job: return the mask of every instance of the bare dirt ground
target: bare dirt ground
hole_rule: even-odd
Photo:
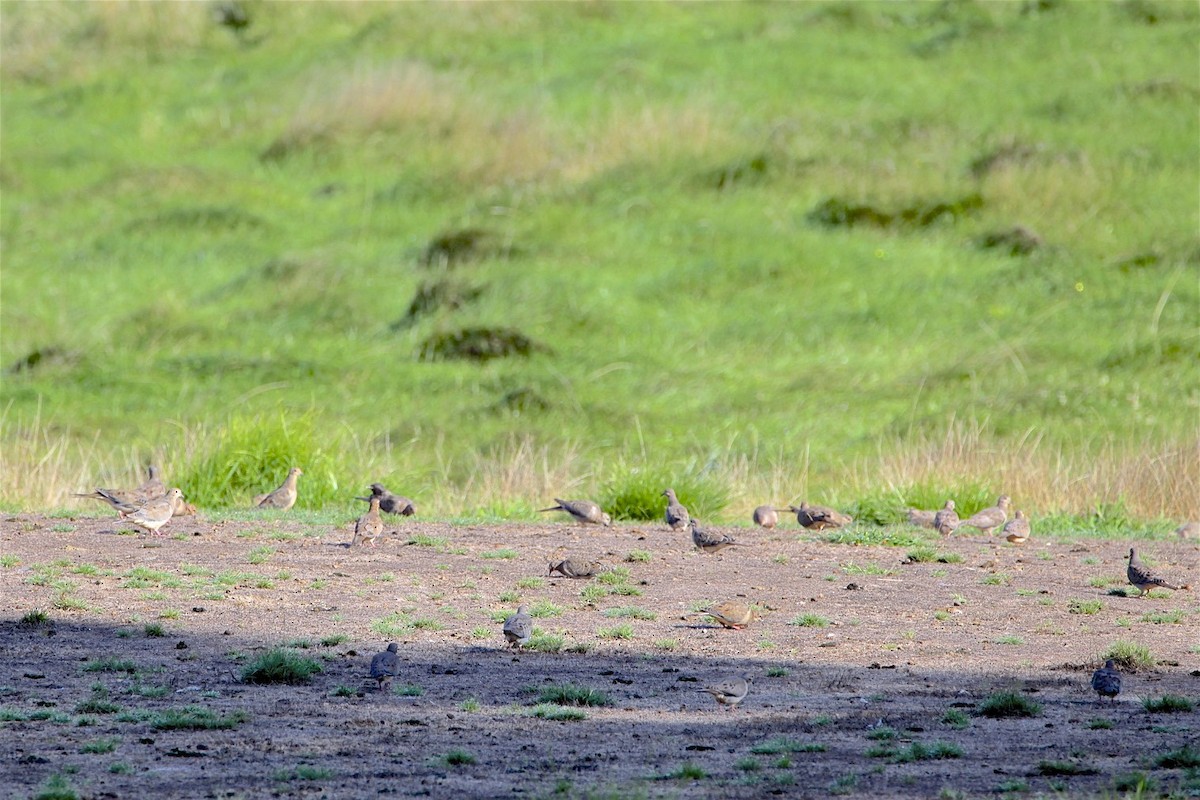
[[[1151,715],[1141,700],[1171,694],[1200,700],[1200,604],[1193,590],[1142,599],[1114,596],[1092,579],[1108,576],[1122,586],[1129,541],[1031,542],[1022,547],[966,537],[931,543],[961,563],[905,563],[905,547],[835,545],[797,528],[732,531],[749,546],[706,556],[659,524],[584,530],[570,524],[463,526],[405,520],[375,549],[348,549],[349,530],[276,517],[244,522],[178,517],[157,537],[125,535],[129,526],[114,519],[59,519],[17,514],[4,520],[0,538],[0,726],[7,744],[0,754],[6,796],[33,796],[54,779],[91,798],[327,796],[562,797],[967,796],[1013,790],[1078,796],[1111,791],[1130,772],[1147,774],[1161,791],[1196,796],[1196,777],[1154,764],[1157,757],[1200,740],[1200,711]],[[1119,639],[1147,646],[1158,665],[1126,677],[1117,703],[1100,702],[1088,687],[1100,654]],[[253,685],[240,681],[241,670],[256,656],[286,642],[324,668],[304,685]],[[497,619],[515,608],[518,596],[541,613],[536,627],[565,637],[562,652],[507,651]],[[604,691],[612,704],[584,708],[584,720],[554,721],[532,715],[540,688],[565,681]],[[686,616],[696,602],[738,598],[761,604],[767,616],[743,631]],[[626,582],[546,578],[548,561],[561,549],[629,570]],[[1194,585],[1200,548],[1176,539],[1141,543],[1158,570]],[[1042,705],[1032,719],[992,719],[975,714],[981,700],[1008,689]],[[156,727],[165,710],[199,706],[231,721],[228,730],[173,730]],[[403,669],[391,692],[381,693],[366,676],[369,659],[390,641],[399,641]],[[752,692],[739,708],[727,711],[699,689],[713,680],[740,674],[752,678]],[[918,744],[958,757],[902,760]],[[45,625],[22,624],[22,616],[39,607],[51,618]],[[1045,762],[1070,762],[1081,774],[1055,776]],[[607,615],[633,606],[654,619]],[[383,619],[400,627],[386,635],[375,630]],[[792,624],[804,614],[826,627]],[[1072,601],[1099,601],[1091,614]]]

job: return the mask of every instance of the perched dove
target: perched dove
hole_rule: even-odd
[[[973,527],[978,529],[986,535],[991,535],[992,531],[1004,524],[1008,518],[1007,513],[1010,503],[1010,497],[1002,494],[998,499],[996,505],[979,511],[966,520],[962,521],[958,527]]]
[[[959,517],[956,511],[956,504],[952,499],[948,499],[943,508],[937,511],[934,517],[932,527],[942,535],[947,536],[951,533],[959,526],[960,522]]]
[[[853,522],[853,518],[834,509],[818,505],[810,506],[805,502],[801,502],[800,506],[789,506],[789,510],[796,514],[798,523],[803,527],[813,530],[819,530],[842,527]]]
[[[1136,548],[1131,548],[1128,559],[1127,576],[1130,583],[1139,589],[1139,596],[1144,595],[1152,588],[1159,587],[1175,590],[1182,588],[1168,582],[1162,577],[1157,575],[1142,563],[1136,552]]]
[[[763,505],[754,509],[752,516],[752,521],[761,527],[767,529],[771,529],[775,528],[779,521],[778,514],[778,510],[769,505]]]
[[[907,522],[911,525],[918,527],[929,528],[935,528],[934,521],[938,512],[935,510],[923,510],[915,508],[908,508],[906,514]]]
[[[539,510],[539,512],[560,511],[566,512],[578,522],[585,524],[596,524],[611,527],[611,519],[609,514],[605,513],[597,503],[587,500],[566,500],[555,498],[555,506]]]
[[[272,508],[282,510],[288,510],[294,505],[297,499],[297,481],[299,476],[303,474],[302,470],[297,467],[292,467],[285,480],[281,486],[268,494],[255,496],[254,505],[261,508]]]
[[[1031,532],[1030,522],[1022,510],[1016,510],[1013,518],[1006,523],[1002,532],[1008,542],[1015,544],[1022,544],[1026,542]]]
[[[85,494],[76,493],[75,496],[92,499],[97,499],[107,503],[123,518],[134,511],[149,498],[141,498],[134,492],[124,490],[97,488],[93,493]]]
[[[1114,700],[1121,690],[1121,677],[1114,665],[1114,659],[1108,659],[1105,663],[1104,667],[1095,671],[1092,676],[1091,687],[1102,697],[1108,697]]]
[[[665,520],[672,530],[683,530],[688,527],[690,516],[688,510],[679,502],[673,488],[666,488],[662,494],[669,499],[665,512]]]
[[[380,503],[380,509],[384,512],[397,515],[410,516],[415,515],[415,506],[412,500],[406,497],[394,494],[387,490],[379,483],[374,483],[370,485],[371,497],[379,497]],[[356,497],[361,500],[370,502],[370,497]]]
[[[376,680],[381,691],[386,691],[394,677],[398,675],[399,666],[398,649],[397,643],[390,643],[385,651],[374,655],[370,664],[370,677]]]
[[[125,516],[126,520],[152,533],[156,534],[173,516],[176,502],[182,498],[182,491],[177,488],[172,488],[164,496],[147,501],[132,512]]]
[[[376,546],[378,538],[382,536],[384,527],[380,514],[380,497],[374,495],[369,499],[370,509],[356,521],[354,537],[351,544],[353,546],[363,544],[368,544],[372,547]]]
[[[527,606],[521,604],[515,613],[506,618],[503,627],[503,633],[509,644],[515,647],[519,647],[528,643],[532,637],[533,627],[532,617],[527,613]]]
[[[697,520],[692,517],[689,522],[693,542],[696,548],[706,553],[715,554],[728,547],[735,546],[741,546],[728,535],[711,533],[700,528]]]
[[[1200,521],[1189,521],[1182,524],[1175,530],[1175,534],[1182,539],[1193,539],[1200,538]]]
[[[147,465],[147,471],[148,477],[146,481],[137,488],[136,493],[147,499],[163,496],[167,490],[164,484],[159,478],[157,469],[152,465]]]
[[[594,576],[602,570],[602,565],[598,562],[573,559],[564,559],[549,564],[549,575],[553,576],[556,571],[566,578],[585,578]]]
[[[745,603],[737,601],[724,601],[699,612],[707,615],[724,627],[739,630],[747,626],[759,618],[757,610]]]
[[[731,710],[747,696],[751,682],[749,678],[741,677],[718,682],[701,690],[708,693],[714,697],[718,703],[728,706]]]

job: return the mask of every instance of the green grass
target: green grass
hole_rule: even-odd
[[[166,709],[154,712],[149,720],[152,728],[158,730],[220,730],[231,729],[247,721],[249,717],[245,711],[236,711],[221,715],[201,706],[192,705],[181,708]]]
[[[1194,710],[1195,704],[1187,698],[1170,694],[1160,697],[1153,698],[1149,697],[1143,699],[1143,707],[1149,713],[1189,713]]]
[[[1142,615],[1141,621],[1153,624],[1178,624],[1184,621],[1187,615],[1186,611],[1180,610],[1174,610],[1170,611],[1148,612]]]
[[[801,742],[785,736],[777,736],[754,745],[750,749],[750,753],[762,755],[775,755],[789,753],[816,752],[823,752],[827,749],[824,744],[813,742]]]
[[[531,708],[529,712],[531,716],[552,721],[582,721],[588,718],[587,713],[580,708],[566,707],[552,703],[539,703]]]
[[[496,25],[487,6],[253,3],[252,47],[212,23],[208,4],[163,4],[115,14],[106,3],[63,4],[49,19],[37,4],[12,4],[3,30],[5,303],[0,342],[3,474],[0,502],[24,506],[87,473],[131,486],[143,453],[170,454],[162,463],[201,508],[242,508],[301,464],[299,512],[327,508],[351,515],[347,489],[377,479],[405,486],[438,516],[532,515],[531,497],[545,484],[577,487],[620,518],[659,520],[667,484],[703,519],[740,507],[764,485],[801,486],[861,516],[844,540],[917,546],[915,533],[877,529],[907,503],[933,508],[953,495],[965,514],[1010,474],[1024,503],[1086,522],[1082,534],[1183,511],[1183,499],[1134,488],[1123,508],[1116,477],[1069,488],[1056,477],[1095,463],[1173,469],[1155,457],[1195,438],[1194,410],[1181,401],[1194,385],[1194,249],[1197,118],[1192,114],[1197,12],[1191,4],[1164,4],[1160,25],[1139,22],[1125,3],[1060,3],[1048,14],[1023,13],[1026,4],[897,2],[842,5],[625,3],[603,9],[519,3]],[[1047,245],[1025,256],[983,242],[1014,225],[1033,226]],[[95,302],[115,285],[139,287],[128,302]],[[795,397],[819,392],[823,400],[797,419]],[[797,275],[811,298],[795,327]],[[476,361],[450,346],[474,338]],[[920,294],[926,315],[895,301]],[[613,80],[614,52],[633,77]],[[688,352],[686,380],[668,380]],[[879,479],[881,456],[900,476]],[[794,75],[813,77],[798,96]],[[286,515],[252,511],[264,523]]]
[[[554,684],[541,688],[538,692],[538,701],[542,703],[549,703],[572,706],[604,706],[611,705],[612,701],[604,691],[569,683]]]
[[[1156,757],[1154,762],[1157,767],[1172,769],[1176,768],[1191,769],[1200,768],[1200,750],[1193,748],[1189,745],[1184,745],[1182,748],[1162,754]]]
[[[31,796],[31,800],[78,800],[79,796],[66,776],[59,774],[54,774],[47,778]]]
[[[83,743],[78,749],[81,754],[105,754],[113,752],[121,742],[120,737],[103,737]]]
[[[634,638],[634,631],[633,626],[627,623],[614,626],[598,628],[596,632],[597,637],[604,639],[609,639],[626,640]]]
[[[47,613],[42,609],[33,609],[23,615],[19,621],[21,625],[29,627],[39,627],[50,623],[51,619]]]
[[[1001,692],[990,695],[978,706],[978,715],[993,718],[1033,717],[1040,715],[1041,705],[1030,700],[1023,695],[1015,692]]]
[[[85,663],[83,667],[83,671],[88,672],[122,672],[133,673],[138,671],[137,665],[133,662],[127,659],[122,659],[114,657],[106,657]]]
[[[963,753],[962,748],[952,742],[938,742],[927,744],[913,741],[908,748],[898,751],[893,758],[896,763],[907,763],[916,761],[961,758]]]
[[[651,621],[657,619],[657,613],[638,607],[630,606],[605,609],[604,616],[610,618],[630,618],[640,620],[647,620]]]
[[[820,615],[812,613],[806,613],[795,616],[788,624],[801,627],[813,627],[822,628],[826,627],[830,624],[830,620]]]
[[[1073,614],[1090,615],[1094,615],[1098,613],[1102,610],[1104,605],[1102,601],[1094,600],[1073,599],[1068,601],[1067,606],[1068,612]]]
[[[970,719],[968,715],[962,711],[957,709],[948,709],[940,719],[942,723],[956,729],[964,729],[970,726]]]
[[[1122,671],[1131,672],[1150,669],[1154,667],[1156,660],[1148,647],[1132,642],[1120,640],[1113,644],[1099,656],[1098,660],[1102,662],[1111,659],[1115,662],[1115,666]]]
[[[476,763],[476,757],[472,754],[466,751],[459,749],[455,749],[444,755],[441,759],[446,766],[464,766]]]
[[[259,655],[243,667],[240,680],[249,684],[298,684],[307,683],[313,675],[323,672],[323,667],[315,660],[283,648],[276,648]]]

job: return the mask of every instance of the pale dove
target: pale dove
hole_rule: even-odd
[[[533,625],[532,617],[527,613],[527,606],[521,604],[515,613],[506,618],[503,627],[503,633],[508,643],[516,648],[528,643],[532,637]]]
[[[672,530],[682,530],[688,527],[690,516],[687,508],[680,504],[675,492],[672,488],[666,488],[662,494],[669,499],[665,512],[665,520]]]
[[[197,514],[197,507],[191,503],[184,501],[181,495],[175,502],[173,512],[173,517],[189,516]]]
[[[943,508],[936,512],[933,522],[932,527],[942,535],[947,536],[951,533],[959,526],[960,522],[959,517],[956,511],[956,504],[952,499],[948,499]]]
[[[798,523],[807,529],[818,530],[843,527],[853,522],[853,518],[834,509],[828,507],[816,505],[811,506],[804,501],[798,506],[789,506],[789,510],[796,514]]]
[[[739,630],[760,618],[756,609],[745,603],[738,601],[725,601],[714,605],[699,612],[707,615],[724,627]]]
[[[1139,589],[1139,596],[1143,595],[1152,588],[1159,587],[1175,590],[1182,588],[1168,582],[1162,577],[1157,575],[1142,563],[1136,552],[1136,548],[1131,548],[1128,559],[1127,576],[1130,583]]]
[[[752,521],[756,524],[766,529],[771,529],[775,528],[779,521],[778,514],[778,510],[769,505],[763,505],[754,509],[752,516]]]
[[[380,501],[380,508],[383,512],[397,515],[410,516],[415,515],[415,506],[412,500],[406,497],[394,494],[387,490],[379,483],[374,483],[370,485],[371,497],[378,497]],[[370,497],[357,497],[357,499],[370,502]]]
[[[581,578],[592,577],[602,570],[602,565],[598,562],[567,558],[549,564],[549,575],[553,576],[556,571],[566,578]]]
[[[740,677],[719,682],[706,687],[700,691],[706,692],[713,696],[719,704],[728,706],[731,710],[747,696],[751,682],[750,678]]]
[[[539,509],[539,513],[553,511],[563,511],[567,513],[578,522],[585,524],[595,524],[611,527],[611,519],[609,514],[605,513],[597,503],[587,500],[567,500],[554,498],[556,505],[545,509]]]
[[[906,511],[906,519],[909,524],[917,527],[934,528],[934,522],[937,512],[936,510],[923,510],[909,507]]]
[[[689,522],[693,542],[696,548],[706,553],[715,554],[728,547],[735,546],[741,546],[728,535],[716,534],[701,529],[696,519],[692,518]]]
[[[182,491],[177,488],[172,488],[164,496],[147,501],[132,512],[125,516],[126,521],[155,534],[172,518],[176,504],[182,497]]]
[[[376,680],[381,691],[386,691],[394,677],[398,675],[399,668],[398,647],[397,643],[390,643],[385,651],[374,655],[370,664],[370,677]]]
[[[259,495],[254,498],[254,505],[261,508],[270,508],[282,510],[288,510],[295,504],[298,495],[297,488],[298,477],[304,473],[299,467],[293,467],[280,487],[267,494]]]
[[[383,533],[384,526],[380,514],[380,497],[372,496],[369,500],[370,505],[369,510],[356,521],[354,536],[351,545],[368,544],[372,547],[376,546],[377,540]]]
[[[1009,520],[1005,525],[1002,532],[1008,542],[1015,544],[1022,544],[1026,542],[1030,535],[1031,531],[1031,527],[1028,519],[1022,510],[1016,510],[1013,519]]]
[[[1182,524],[1175,530],[1175,534],[1180,538],[1185,539],[1189,539],[1200,538],[1200,521],[1189,521]]]
[[[998,499],[996,505],[979,511],[966,520],[961,522],[958,527],[973,527],[978,529],[986,535],[990,535],[992,531],[1004,524],[1008,518],[1007,513],[1010,503],[1010,497],[1002,494]]]
[[[1105,663],[1104,667],[1095,671],[1092,676],[1091,687],[1102,697],[1108,697],[1114,700],[1121,690],[1121,677],[1114,665],[1114,659],[1108,659]]]
[[[164,484],[159,478],[157,469],[152,465],[147,465],[148,478],[144,483],[139,486],[136,492],[146,499],[150,499],[164,495],[167,490]]]

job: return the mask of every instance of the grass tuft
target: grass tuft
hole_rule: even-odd
[[[255,684],[288,684],[293,685],[307,683],[313,675],[323,672],[323,668],[316,660],[303,656],[284,648],[276,648],[260,655],[242,669],[240,678],[244,683]]]
[[[543,687],[539,692],[538,697],[539,703],[550,703],[571,706],[604,706],[611,705],[612,701],[605,692],[571,683],[563,683]]]
[[[999,692],[988,697],[979,705],[978,712],[981,716],[992,718],[1009,718],[1032,717],[1038,716],[1042,710],[1040,704],[1032,701],[1023,695],[1015,692]]]

